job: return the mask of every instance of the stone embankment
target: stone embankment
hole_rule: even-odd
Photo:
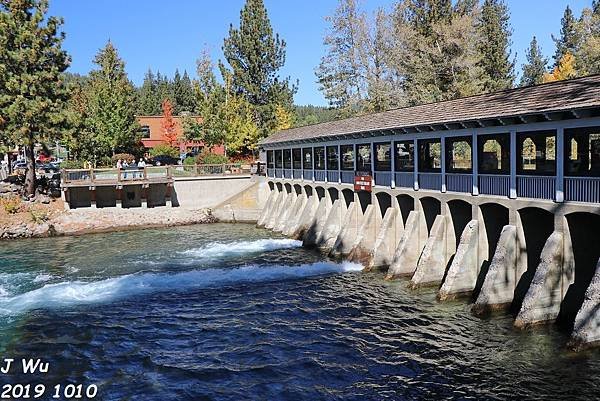
[[[97,209],[81,209],[54,213],[48,220],[35,222],[27,219],[20,221],[13,220],[9,223],[0,224],[0,239],[9,239],[39,237],[61,236],[135,229],[211,223],[216,221],[209,209],[191,210],[187,209],[162,207],[147,209],[119,209],[115,208]]]

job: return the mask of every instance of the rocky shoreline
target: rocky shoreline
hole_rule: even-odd
[[[120,209],[116,208],[94,209],[79,209],[61,212],[56,214],[46,221],[38,222],[26,221],[14,222],[10,224],[0,225],[0,240],[78,235],[84,234],[150,228],[213,223],[217,221],[210,209],[188,210],[190,209],[160,207],[162,208],[138,209]]]

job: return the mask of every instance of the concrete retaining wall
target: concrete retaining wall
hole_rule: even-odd
[[[388,270],[386,278],[391,279],[413,275],[427,239],[427,228],[425,220],[421,212],[415,211],[411,211],[408,216],[404,230],[394,254],[394,257]]]
[[[479,224],[477,220],[471,220],[465,228],[461,236],[458,248],[439,293],[439,299],[444,300],[451,299],[461,295],[466,295],[471,293],[475,288],[481,265],[478,258],[480,241],[479,232]]]

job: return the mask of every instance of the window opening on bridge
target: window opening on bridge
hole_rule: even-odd
[[[267,150],[267,162],[268,168],[270,168],[271,169],[275,167],[274,158],[274,154],[273,150],[269,150],[268,152]]]
[[[328,146],[326,150],[327,152],[327,169],[330,170],[338,170],[339,168],[338,146]]]
[[[314,150],[314,168],[317,170],[324,170],[325,168],[325,147],[315,147]]]
[[[312,148],[304,148],[302,152],[303,152],[303,165],[304,169],[308,169],[312,171],[313,167]]]
[[[375,143],[375,171],[391,171],[391,143],[388,142],[384,143]]]
[[[555,131],[544,131],[542,132],[528,132],[518,133],[518,138],[517,142],[518,148],[518,155],[517,159],[518,165],[518,174],[527,175],[555,175],[556,171],[556,140]]]
[[[356,170],[364,172],[371,172],[371,144],[360,144],[356,146]]]
[[[480,174],[501,175],[506,175],[510,174],[510,134],[500,134],[496,135],[487,135],[483,136],[478,139],[478,169]]]
[[[341,170],[354,170],[354,145],[340,145],[341,161]]]
[[[419,170],[423,172],[441,172],[441,143],[440,139],[428,139],[426,140],[421,140],[418,142],[419,150]]]
[[[412,172],[414,169],[414,141],[403,141],[401,142],[395,142],[395,171],[401,171]]]
[[[302,151],[300,148],[296,148],[292,150],[292,159],[293,169],[294,169],[298,170],[302,168]]]
[[[283,152],[284,168],[289,169],[291,169],[292,165],[291,154],[291,149],[284,149]]]
[[[565,151],[568,155],[565,158],[565,174],[569,176],[592,177],[600,177],[600,127],[590,127],[588,128],[570,129],[565,131]]]
[[[446,139],[446,168],[448,173],[472,173],[472,149],[471,145],[472,139],[469,137],[455,137]]]
[[[283,164],[282,157],[282,151],[280,150],[275,150],[275,165],[277,168],[281,168]]]

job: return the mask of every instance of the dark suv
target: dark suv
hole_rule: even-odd
[[[180,161],[180,159],[176,158],[166,155],[160,155],[153,158],[152,157],[151,163],[156,166],[167,165],[177,165]]]

